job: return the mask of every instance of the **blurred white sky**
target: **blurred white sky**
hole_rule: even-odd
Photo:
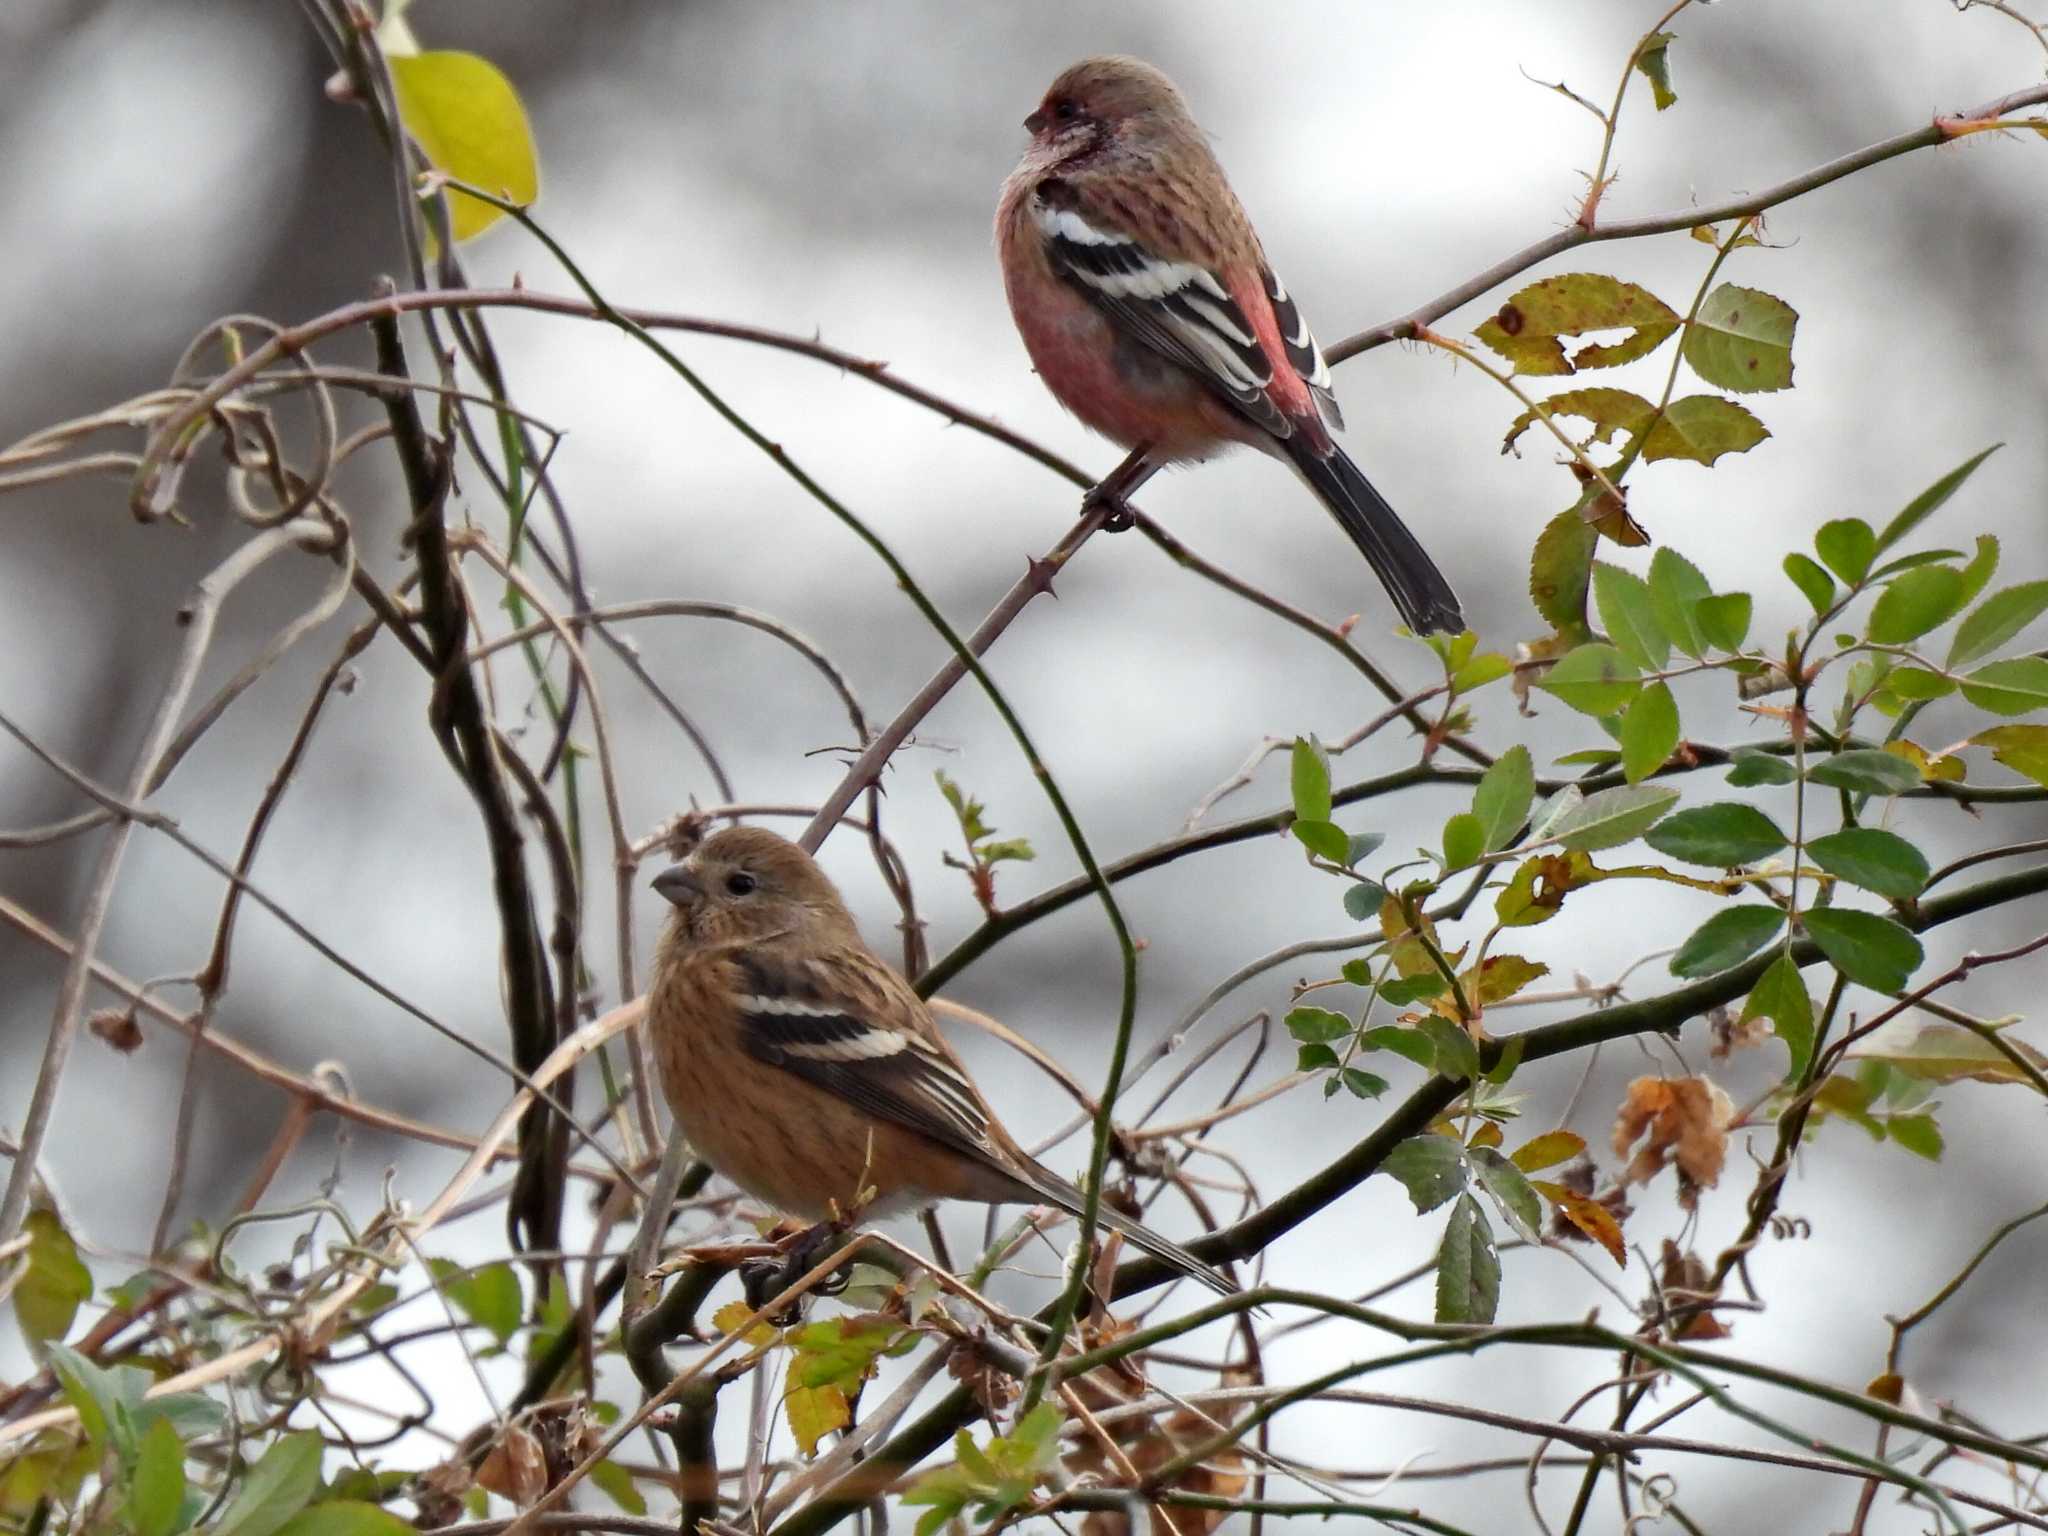
[[[411,13],[424,41],[494,56],[525,91],[544,159],[540,217],[613,300],[822,334],[1104,471],[1116,460],[1043,394],[1009,325],[988,236],[995,189],[1025,140],[1019,122],[1060,67],[1089,52],[1137,51],[1179,79],[1324,344],[1410,308],[1568,220],[1597,148],[1597,123],[1525,74],[1607,101],[1628,48],[1659,8],[1632,3],[1029,6],[641,4],[515,7],[425,0]],[[118,3],[25,8],[0,21],[0,439],[150,389],[207,319],[244,308],[292,320],[358,296],[396,263],[387,185],[361,120],[320,97],[323,66],[294,9]],[[1801,312],[1795,390],[1748,400],[1774,437],[1721,466],[1649,465],[1634,480],[1637,516],[1723,586],[1754,590],[1761,636],[1803,612],[1776,561],[1831,516],[1884,517],[1957,461],[2003,439],[1938,533],[2005,535],[2005,580],[2040,576],[2048,473],[2048,215],[2041,144],[1981,139],[1893,163],[1789,206],[1723,276],[1779,294]],[[635,347],[601,328],[507,314],[492,321],[522,405],[568,432],[555,462],[599,601],[701,596],[775,611],[843,661],[873,717],[891,715],[943,653],[869,555]],[[991,657],[1104,857],[1165,837],[1263,735],[1340,737],[1380,707],[1346,667],[1126,538],[1098,540]],[[1680,103],[1661,115],[1632,87],[1605,212],[1623,218],[1717,200],[2041,78],[2044,52],[2006,18],[1930,0],[1731,1],[1685,14],[1670,59]],[[336,944],[458,1027],[500,1041],[493,921],[473,813],[422,728],[418,670],[379,642],[286,803],[256,876]],[[2009,1149],[2040,1144],[2036,1114],[1979,1088],[1958,1091],[1948,1160],[1937,1170],[1832,1126],[1786,1204],[1815,1221],[1813,1241],[1765,1246],[1752,1267],[1773,1305],[1737,1330],[1744,1352],[1853,1383],[1876,1371],[1883,1313],[1913,1306],[1990,1225],[2041,1198]],[[828,368],[728,343],[679,341],[691,363],[889,540],[963,629],[1075,515],[1074,491],[1025,461]],[[185,587],[228,547],[213,508],[195,532],[136,528],[114,481],[9,501],[0,583],[0,700],[13,716],[109,778],[134,748]],[[1449,571],[1490,648],[1541,633],[1525,592],[1528,544],[1572,489],[1533,434],[1521,460],[1497,452],[1515,404],[1482,376],[1411,348],[1383,348],[1337,370],[1352,450]],[[299,1066],[338,1056],[365,1097],[455,1123],[482,1124],[504,1087],[249,915],[223,1026]],[[1167,1028],[1224,973],[1279,944],[1344,928],[1335,892],[1282,841],[1259,841],[1122,887],[1144,953],[1141,1032]],[[1330,522],[1285,472],[1250,455],[1155,480],[1140,500],[1202,553],[1322,616],[1364,612],[1359,633],[1405,679],[1432,674]],[[678,620],[635,632],[650,667],[712,734],[746,799],[815,801],[834,782],[845,723],[812,675],[758,635]],[[984,701],[959,690],[892,775],[891,831],[908,853],[937,955],[976,923],[968,891],[938,860],[955,836],[929,776],[943,766],[1042,856],[1002,877],[1012,900],[1072,871],[1058,826]],[[84,1229],[117,1249],[146,1240],[184,1052],[157,1034],[128,1060],[86,1041],[65,1085],[48,1161]],[[954,987],[1098,1078],[1116,998],[1114,951],[1093,908],[1076,906],[975,966]],[[182,769],[164,804],[217,851],[231,849],[338,629],[283,666]],[[1378,1179],[1275,1248],[1274,1270],[1358,1291],[1427,1254],[1441,1227]],[[131,976],[191,971],[211,930],[218,891],[181,854],[138,841],[105,953]],[[2003,1260],[1984,1275],[1980,1308],[1930,1330],[1919,1386],[2002,1422],[2032,1406],[2033,1385],[1999,1338],[2026,1280]],[[1605,886],[1525,946],[1557,971],[1604,978],[1687,933],[1703,905]],[[614,668],[605,673],[635,834],[711,788],[698,761]],[[1376,1109],[1302,1099],[1222,1133],[1276,1193],[1368,1130]],[[1600,1376],[1602,1361],[1525,1356],[1376,1384],[1547,1414]],[[1463,1455],[1493,1442],[1448,1422],[1350,1410],[1286,1432],[1333,1462]],[[278,1106],[234,1080],[210,1078],[189,1217],[216,1218]],[[12,979],[0,1040],[0,1121],[19,1123],[59,974],[47,956],[0,935]],[[1853,1488],[1702,1465],[1677,1468],[1689,1511],[1708,1527],[1760,1496],[1824,1501],[1787,1527],[1843,1522]],[[1682,310],[1710,253],[1681,235],[1585,250],[1535,273],[1592,268],[1643,282]],[[1562,1258],[1510,1258],[1506,1315],[1621,1314]],[[86,848],[0,863],[0,886],[62,926],[77,917]],[[1541,759],[1594,739],[1558,705],[1521,722],[1501,688],[1481,698],[1482,734],[1525,733]],[[20,751],[4,750],[0,824],[17,827],[76,809]],[[230,611],[215,680],[313,589],[307,573]],[[568,289],[543,252],[505,229],[470,254],[475,279]],[[1456,803],[1440,795],[1347,814],[1405,857]],[[363,478],[354,505],[369,560],[396,567],[394,487]],[[879,942],[892,918],[859,846],[842,835],[826,851]],[[1739,741],[1747,726],[1716,682],[1681,686],[1689,735]],[[1708,1252],[1734,1234],[1750,1170],[1739,1157],[1697,1229]],[[1003,1103],[1020,1129],[1054,1124],[1058,1098],[1005,1069]],[[602,849],[591,859],[591,962],[609,976],[611,905]],[[1531,1125],[1548,1124],[1577,1080],[1577,1061],[1529,1075]],[[358,1137],[345,1194],[366,1206],[396,1146]],[[1415,1494],[1452,1519],[1487,1519],[1497,1482]],[[1913,811],[1934,852],[1991,840],[1959,814]],[[1670,1057],[1610,1049],[1586,1102]],[[1242,992],[1217,1020],[1283,1004],[1297,964]],[[1972,985],[1980,1013],[2018,1005],[2032,986],[2008,973]],[[1649,1251],[1679,1223],[1658,1189],[1631,1233]],[[1408,758],[1392,737],[1341,762],[1346,781]],[[1221,817],[1278,805],[1285,775],[1269,769]],[[406,1153],[400,1185],[419,1200],[446,1164]],[[2002,937],[1997,923],[1933,939],[1930,960]],[[1665,354],[1597,382],[1661,389]],[[1767,1082],[1776,1055],[1729,1074],[1738,1102]],[[1292,1369],[1339,1346],[1329,1328],[1275,1362]],[[1467,334],[1506,290],[1444,322]],[[299,1194],[324,1172],[324,1151],[293,1168]],[[1997,832],[2042,835],[2039,814],[2016,813]]]

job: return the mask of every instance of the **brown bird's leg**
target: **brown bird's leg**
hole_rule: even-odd
[[[826,1219],[783,1240],[781,1257],[750,1259],[739,1264],[739,1274],[749,1307],[756,1310],[803,1276],[841,1242],[851,1223]],[[811,1294],[827,1296],[839,1294],[850,1283],[850,1262],[814,1286]],[[787,1326],[796,1320],[797,1304],[793,1304],[784,1314],[770,1320],[780,1326]]]
[[[1082,505],[1084,514],[1099,510],[1104,513],[1100,531],[1112,533],[1126,531],[1135,525],[1135,514],[1124,499],[1150,477],[1153,467],[1147,459],[1145,445],[1133,449],[1116,468],[1084,494]]]

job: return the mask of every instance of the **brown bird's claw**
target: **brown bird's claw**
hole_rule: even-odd
[[[1082,505],[1084,514],[1102,512],[1101,532],[1112,533],[1128,531],[1135,525],[1135,514],[1118,489],[1106,481],[1093,486],[1084,494]]]
[[[751,1309],[758,1310],[805,1275],[842,1240],[844,1229],[841,1224],[826,1220],[787,1238],[782,1257],[748,1259],[738,1267],[744,1293]],[[810,1294],[828,1296],[840,1294],[850,1282],[850,1262],[813,1286]],[[769,1320],[779,1326],[788,1326],[797,1320],[801,1298]]]

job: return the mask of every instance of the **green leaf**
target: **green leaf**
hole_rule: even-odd
[[[1615,366],[1651,353],[1678,328],[1681,319],[1665,304],[1640,287],[1603,274],[1580,273],[1546,278],[1515,293],[1496,315],[1476,328],[1477,339],[1513,363],[1517,374],[1543,376],[1567,375],[1584,368]],[[1631,332],[1621,342],[1586,345],[1568,357],[1560,338],[1619,329]]]
[[[1331,863],[1341,866],[1349,855],[1350,839],[1342,828],[1326,820],[1296,820],[1291,825],[1292,835],[1313,854]]]
[[[1339,1067],[1341,1059],[1329,1044],[1307,1043],[1299,1046],[1297,1052],[1296,1071],[1306,1073]]]
[[[1955,691],[1956,685],[1953,680],[1923,668],[1908,666],[1896,666],[1886,675],[1884,685],[1895,698],[1907,701],[1926,701],[1943,697]]]
[[[1683,460],[1709,466],[1728,453],[1746,452],[1771,435],[1754,414],[1734,401],[1711,395],[1694,395],[1672,401],[1650,431],[1642,454],[1645,461]]]
[[[1385,1049],[1410,1061],[1428,1071],[1435,1071],[1436,1048],[1427,1035],[1415,1027],[1388,1025],[1376,1027],[1365,1032],[1360,1039],[1360,1048],[1367,1052]]]
[[[185,1448],[175,1429],[165,1420],[159,1418],[141,1438],[126,1503],[128,1518],[134,1536],[170,1536],[175,1529],[186,1497]]]
[[[299,1432],[280,1436],[251,1467],[215,1524],[209,1528],[208,1536],[273,1536],[309,1502],[318,1488],[323,1443],[319,1433]]]
[[[1893,1115],[1886,1118],[1884,1124],[1890,1139],[1906,1150],[1931,1161],[1939,1161],[1944,1150],[1944,1141],[1937,1122],[1931,1114],[1921,1113],[1908,1115]]]
[[[1971,744],[1990,748],[1996,761],[2048,788],[2048,725],[2010,725],[1990,728],[1971,737]]]
[[[1446,873],[1469,867],[1483,855],[1486,831],[1479,817],[1470,812],[1460,812],[1448,818],[1442,833],[1444,865]]]
[[[1915,552],[1889,560],[1871,571],[1865,580],[1873,583],[1882,581],[1912,569],[1931,564],[1950,563],[1962,559],[1964,552],[1956,549],[1935,548]]]
[[[1758,951],[1779,932],[1785,921],[1785,914],[1779,907],[1761,904],[1745,904],[1726,908],[1712,916],[1687,938],[1670,961],[1671,974],[1680,978],[1697,979],[1731,968]]]
[[[1810,841],[1805,853],[1823,869],[1843,879],[1896,900],[1914,900],[1924,888],[1930,873],[1927,860],[1914,845],[1892,832],[1874,828],[1847,828]]]
[[[1567,641],[1578,644],[1591,636],[1586,620],[1586,596],[1597,535],[1574,504],[1558,514],[1545,525],[1532,550],[1529,583],[1530,596],[1537,611]]]
[[[597,1462],[590,1470],[590,1481],[602,1491],[613,1504],[627,1513],[636,1516],[645,1516],[649,1507],[632,1474],[618,1463],[607,1459]]]
[[[1434,998],[1448,992],[1449,983],[1439,971],[1428,971],[1412,976],[1391,978],[1377,985],[1378,995],[1389,1004],[1398,1007],[1405,1007],[1415,1002]],[[1423,1061],[1423,1065],[1430,1065],[1431,1061]]]
[[[1616,649],[1641,671],[1660,671],[1669,661],[1670,642],[1657,621],[1646,581],[1631,572],[1603,561],[1593,565],[1592,584],[1600,619]]]
[[[1343,905],[1346,914],[1356,921],[1367,922],[1375,918],[1386,896],[1384,888],[1371,881],[1363,881],[1348,886],[1344,892]]]
[[[1876,536],[1867,523],[1858,518],[1850,517],[1828,521],[1817,531],[1815,539],[1816,550],[1829,569],[1847,585],[1855,585],[1864,578],[1879,547]]]
[[[1811,559],[1800,553],[1786,555],[1782,565],[1785,573],[1806,598],[1816,614],[1827,612],[1835,603],[1835,585],[1831,576]]]
[[[526,114],[516,90],[498,68],[474,53],[432,51],[389,58],[400,118],[430,164],[443,173],[518,204],[531,203],[538,195],[537,157]],[[460,243],[502,218],[501,210],[462,193],[449,191],[452,236]]]
[[[1319,740],[1312,736],[1307,738],[1296,738],[1292,748],[1291,775],[1292,804],[1295,816],[1299,821],[1328,822],[1332,814],[1331,780],[1326,749]]]
[[[406,1520],[372,1502],[341,1499],[323,1501],[302,1510],[282,1526],[277,1536],[416,1536],[416,1529]]]
[[[1645,838],[1651,847],[1671,858],[1719,869],[1755,863],[1787,847],[1789,840],[1771,817],[1746,802],[1724,802],[1685,809],[1666,819]]]
[[[1982,591],[1997,568],[2000,552],[1999,540],[1993,535],[1981,534],[1976,537],[1976,551],[1962,571],[1965,591],[1965,603],[1973,601]]]
[[[1344,1067],[1338,1072],[1337,1079],[1354,1097],[1364,1100],[1373,1100],[1383,1095],[1391,1085],[1387,1080],[1358,1068]]]
[[[1674,33],[1659,31],[1649,35],[1640,46],[1635,59],[1635,68],[1642,72],[1651,85],[1655,109],[1660,112],[1675,104],[1677,98],[1669,79],[1668,48],[1676,39]]]
[[[1988,1037],[1958,1027],[1928,1024],[1903,1045],[1893,1041],[1881,1046],[1874,1041],[1858,1050],[1859,1059],[1879,1061],[1917,1082],[1942,1084],[1973,1080],[1996,1085],[2030,1085],[2032,1080],[2021,1062],[2037,1070],[2048,1069],[2048,1057],[2008,1031],[2000,1038],[2004,1051]]]
[[[146,1433],[160,1420],[166,1423],[185,1441],[217,1433],[227,1420],[221,1404],[201,1393],[189,1392],[168,1394],[142,1399],[141,1393],[148,1383],[148,1377],[139,1371],[135,1398],[120,1410],[138,1436]]]
[[[1712,647],[1731,653],[1739,652],[1746,641],[1751,622],[1753,603],[1750,594],[1737,592],[1713,595],[1699,600],[1694,607],[1695,622],[1702,637]]]
[[[1802,914],[1802,924],[1824,954],[1847,978],[1879,992],[1893,993],[1902,989],[1923,958],[1922,946],[1914,935],[1894,920],[1875,914],[1839,908],[1820,908]]]
[[[1920,782],[1919,768],[1904,758],[1881,750],[1855,749],[1834,754],[1808,767],[1807,777],[1810,782],[1867,794],[1894,795],[1916,788]]]
[[[1879,551],[1891,547],[1947,501],[1989,455],[2002,446],[2002,442],[1985,449],[1939,479],[1917,496],[1889,523],[1878,537],[1876,547]]]
[[[2012,639],[2048,609],[2048,579],[2001,588],[1964,619],[1958,627],[1946,662],[1949,669],[1960,669],[1988,655]]]
[[[1436,1320],[1440,1323],[1491,1324],[1496,1314],[1499,1299],[1500,1265],[1492,1234],[1482,1208],[1468,1193],[1453,1207],[1438,1255],[1437,1274]]]
[[[24,1229],[29,1239],[25,1263],[11,1298],[19,1327],[33,1355],[48,1341],[61,1341],[69,1331],[81,1304],[90,1298],[93,1288],[92,1274],[79,1257],[75,1244],[55,1210],[39,1209],[28,1212]]]
[[[1907,571],[1887,584],[1872,607],[1867,632],[1869,640],[1882,644],[1905,644],[1944,624],[1959,611],[1967,599],[1961,574],[1949,566],[1931,565]]]
[[[1970,703],[1993,713],[2004,715],[2020,715],[2048,706],[2048,659],[2030,656],[1991,662],[1960,679],[1961,692]]]
[[[1663,766],[1677,746],[1680,735],[1680,717],[1670,690],[1663,681],[1655,681],[1645,687],[1628,708],[1623,718],[1621,730],[1622,764],[1628,784],[1636,784]]]
[[[1731,769],[1726,782],[1735,787],[1788,784],[1798,781],[1797,767],[1786,758],[1757,748],[1735,748],[1731,755]]]
[[[1507,656],[1496,652],[1478,654],[1456,669],[1450,680],[1452,691],[1456,694],[1469,693],[1511,674],[1514,665]]]
[[[1610,715],[1623,707],[1639,688],[1636,670],[1614,646],[1595,644],[1581,645],[1565,655],[1546,672],[1536,685],[1582,713],[1598,716]]]
[[[105,1449],[126,1404],[139,1401],[148,1383],[147,1375],[136,1368],[122,1367],[108,1370],[53,1339],[45,1345],[48,1362],[87,1435],[96,1444]]]
[[[1566,850],[1590,852],[1621,845],[1642,835],[1660,819],[1679,798],[1677,790],[1661,786],[1622,786],[1594,793],[1564,815],[1551,830]]]
[[[1791,385],[1793,373],[1791,353],[1798,316],[1791,306],[1767,293],[1723,283],[1704,298],[1682,345],[1686,362],[1708,383],[1740,393],[1782,390]]]
[[[1484,852],[1493,852],[1507,846],[1527,819],[1534,795],[1533,765],[1528,748],[1518,744],[1500,755],[1486,770],[1474,792],[1472,812],[1482,827]]]
[[[1541,839],[1551,836],[1565,817],[1576,811],[1584,802],[1584,794],[1576,785],[1566,784],[1542,801],[1531,815],[1530,822],[1531,836]]]
[[[1284,1023],[1293,1039],[1303,1043],[1327,1043],[1345,1038],[1353,1032],[1354,1025],[1348,1017],[1319,1007],[1303,1006],[1291,1009],[1285,1017]]]
[[[1416,1026],[1431,1042],[1434,1049],[1434,1070],[1444,1077],[1459,1081],[1475,1081],[1481,1076],[1478,1050],[1471,1037],[1462,1025],[1440,1014],[1432,1014],[1421,1019]]]
[[[497,1263],[466,1273],[452,1266],[441,1277],[443,1287],[452,1303],[468,1318],[491,1333],[500,1344],[505,1344],[521,1325],[523,1300],[518,1276],[509,1263]]]
[[[1468,1152],[1470,1166],[1479,1186],[1493,1201],[1504,1217],[1520,1236],[1530,1242],[1540,1242],[1542,1231],[1541,1203],[1520,1167],[1492,1147],[1477,1147]]]
[[[1380,1170],[1395,1178],[1405,1188],[1419,1213],[1425,1213],[1457,1195],[1465,1188],[1466,1168],[1461,1145],[1449,1136],[1423,1134],[1406,1139],[1391,1150],[1380,1165]]]
[[[1698,627],[1694,609],[1699,600],[1710,595],[1711,589],[1703,575],[1688,561],[1667,546],[1657,550],[1651,564],[1648,582],[1653,608],[1660,626],[1680,650],[1696,660],[1704,659],[1707,647]]]
[[[1775,1034],[1786,1046],[1790,1055],[1789,1076],[1796,1080],[1805,1070],[1814,1048],[1815,1032],[1812,1004],[1798,966],[1787,953],[1778,955],[1754,986],[1740,1016],[1743,1022],[1760,1016],[1770,1019]]]

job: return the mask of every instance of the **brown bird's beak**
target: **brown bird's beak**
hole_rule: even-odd
[[[694,874],[684,864],[675,864],[662,871],[652,882],[653,889],[676,907],[684,907],[704,895],[703,887]]]
[[[1023,120],[1023,125],[1029,131],[1035,135],[1045,127],[1046,119],[1044,111],[1040,109],[1033,112]]]

